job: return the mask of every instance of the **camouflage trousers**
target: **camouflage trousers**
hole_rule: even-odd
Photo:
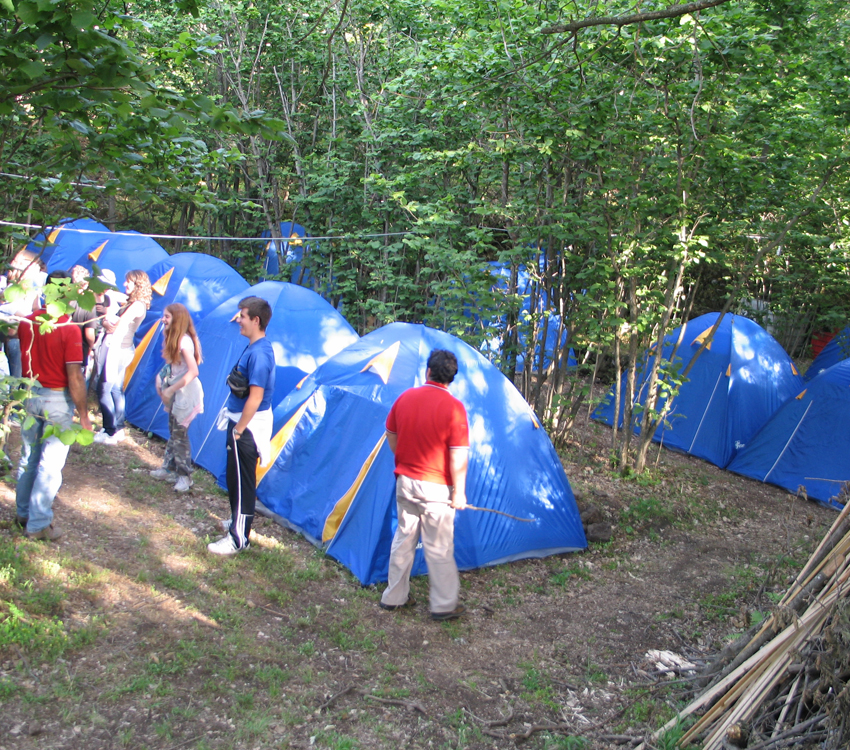
[[[166,446],[162,467],[181,476],[190,476],[194,470],[187,428],[180,425],[173,416],[169,414],[169,432],[170,436]]]

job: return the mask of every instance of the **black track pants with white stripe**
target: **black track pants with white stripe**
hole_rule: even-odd
[[[233,434],[236,423],[231,420],[228,425],[227,434],[227,454],[226,477],[231,510],[231,523],[230,532],[239,548],[245,547],[248,541],[255,511],[256,495],[256,468],[259,455],[253,435],[249,429],[245,430],[236,441]]]

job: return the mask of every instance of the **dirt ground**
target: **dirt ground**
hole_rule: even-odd
[[[417,579],[412,590],[419,603],[413,610],[388,613],[377,607],[380,587],[362,588],[347,572],[300,537],[265,518],[257,523],[253,550],[233,560],[212,559],[204,550],[228,504],[207,474],[197,471],[193,491],[181,497],[147,475],[159,463],[164,444],[133,429],[124,445],[72,447],[54,512],[66,535],[56,544],[28,542],[13,530],[14,498],[12,482],[0,484],[0,544],[37,562],[30,579],[15,583],[54,598],[45,607],[68,633],[83,634],[57,657],[37,657],[21,647],[0,650],[0,750],[135,748],[509,748],[622,748],[670,717],[680,695],[645,656],[650,649],[668,650],[702,664],[769,602],[766,595],[787,589],[791,559],[802,560],[835,517],[834,512],[688,457],[662,450],[649,481],[618,480],[604,466],[608,429],[592,424],[578,427],[564,464],[581,506],[595,505],[614,528],[614,539],[580,553],[462,573],[462,599],[469,608],[469,617],[454,623],[433,623],[427,617],[427,580]]]

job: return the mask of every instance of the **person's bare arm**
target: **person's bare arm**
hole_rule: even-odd
[[[65,367],[68,380],[68,386],[70,394],[80,418],[80,423],[83,428],[90,430],[91,426],[87,410],[86,387],[82,372],[80,363],[66,363]]]
[[[386,439],[391,451],[395,454],[397,446],[398,438],[396,434],[388,431],[386,431]]]
[[[161,397],[165,400],[170,401],[178,391],[187,385],[198,376],[199,372],[198,365],[194,357],[194,353],[190,352],[186,349],[181,349],[180,353],[188,369],[186,373],[178,380],[166,388],[162,390]],[[260,401],[263,399],[261,395]]]
[[[464,447],[450,448],[450,470],[453,486],[451,503],[451,507],[459,510],[464,509],[467,505],[465,487],[468,463],[468,448]]]

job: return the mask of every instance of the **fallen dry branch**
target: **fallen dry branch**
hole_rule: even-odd
[[[700,715],[678,743],[682,748],[698,740],[704,750],[719,750],[726,747],[769,748],[790,747],[812,742],[817,734],[825,750],[847,748],[850,736],[847,717],[850,710],[850,539],[850,504],[846,505],[770,617],[761,626],[725,649],[709,669],[709,687],[675,718],[651,736],[653,740],[686,717]]]
[[[535,733],[543,731],[549,731],[562,733],[575,731],[575,728],[568,724],[536,724],[529,727],[523,732],[510,735],[517,743],[527,740]]]
[[[821,714],[808,721],[797,724],[794,728],[768,740],[749,747],[748,750],[766,750],[766,748],[773,747],[784,741],[794,737],[806,736],[806,738],[810,738],[812,734],[809,730],[813,727],[823,722],[827,718]]]
[[[468,707],[464,706],[464,711],[473,719],[485,725],[489,728],[492,728],[502,726],[507,726],[514,718],[514,713],[512,709],[510,709],[509,716],[495,720],[489,720],[476,716]]]
[[[365,698],[389,705],[394,705],[404,707],[411,711],[419,711],[424,716],[428,715],[423,706],[417,702],[392,699],[381,698],[368,693],[359,693]]]
[[[607,742],[616,745],[636,745],[641,741],[640,738],[630,735],[599,735],[594,738],[600,741]]]
[[[326,701],[317,709],[320,712],[328,708],[337,700],[352,691],[355,690],[355,686],[351,685],[333,695]]]

